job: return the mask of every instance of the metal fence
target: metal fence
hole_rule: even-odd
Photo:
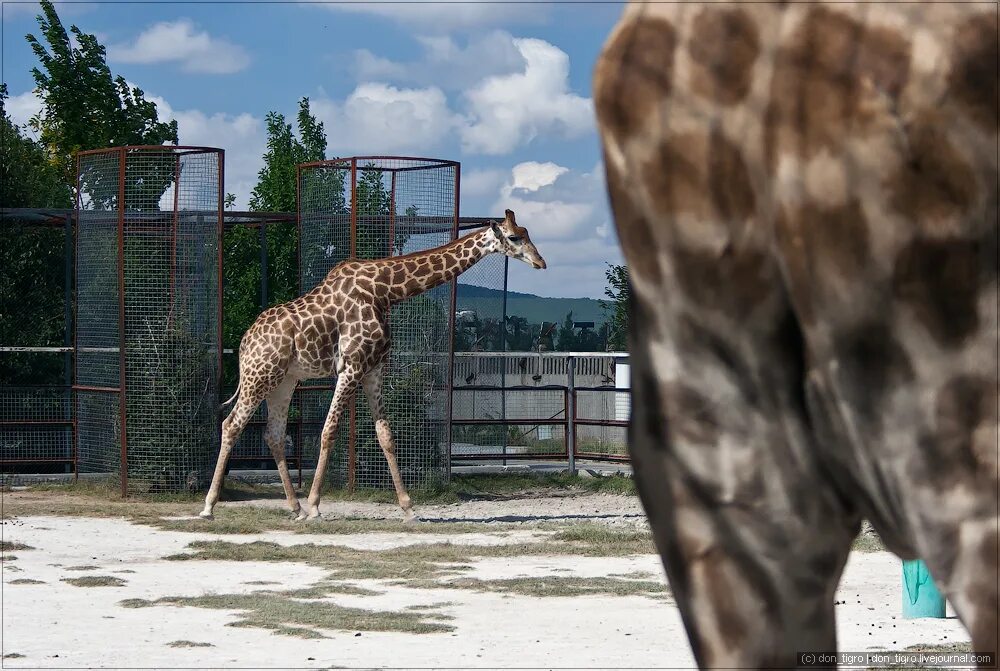
[[[451,458],[453,462],[474,463],[506,463],[525,460],[566,461],[572,471],[577,460],[627,461],[626,432],[631,408],[628,372],[628,355],[624,353],[575,353],[547,352],[456,353],[453,401]]]
[[[506,306],[507,258],[496,254],[479,262],[457,281],[453,331],[456,351],[452,373],[451,416],[441,416],[434,430],[452,432],[451,441],[441,438],[442,459],[462,465],[509,463],[546,460],[573,465],[577,459],[624,460],[629,399],[626,358],[622,354],[505,352],[509,322]],[[0,313],[0,464],[5,472],[63,472],[73,470],[78,460],[74,440],[75,430],[104,432],[114,409],[100,423],[92,408],[80,416],[72,404],[73,344],[74,214],[70,210],[2,210],[0,281],[4,290]],[[280,283],[280,273],[289,272],[278,240],[295,237],[295,213],[223,212],[225,242],[223,304],[228,317],[223,350],[223,399],[235,390],[238,343],[243,331],[263,308],[287,298],[288,286],[297,294],[296,281]],[[314,464],[320,430],[332,392],[322,384],[312,383],[292,401],[286,441],[288,464],[300,474]],[[238,442],[230,461],[231,468],[273,469],[273,459],[262,438],[267,409],[262,405]],[[355,457],[373,477],[355,485],[376,486],[389,484],[374,437],[356,438]],[[321,246],[323,232],[314,236],[313,254],[325,257],[345,229],[330,228],[326,246]],[[333,478],[347,485],[347,421],[338,447],[341,460]],[[486,225],[488,218],[460,217],[459,233]],[[395,199],[395,226],[405,225],[406,197]],[[30,269],[17,264],[22,245],[38,257]],[[92,455],[82,455],[81,469],[102,470]],[[388,220],[375,217],[366,221],[371,228],[381,227],[388,240]],[[355,408],[355,425],[366,430],[365,408]],[[382,188],[391,193],[393,179],[380,170]],[[447,378],[437,378],[431,392],[442,394]],[[417,332],[428,325],[398,326],[393,330]],[[209,434],[214,436],[221,417],[215,417]],[[306,261],[310,251],[302,247],[298,252]],[[246,291],[249,284],[259,286],[256,293]],[[108,279],[83,278],[92,283]],[[345,187],[345,204],[351,196]]]
[[[150,146],[87,151],[79,153],[76,252],[76,307],[74,392],[78,470],[105,475],[120,483],[122,494],[200,489],[207,476],[219,431],[216,414],[221,365],[221,262],[223,151],[214,148]]]

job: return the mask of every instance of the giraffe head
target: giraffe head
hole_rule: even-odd
[[[536,269],[544,269],[548,266],[545,261],[531,241],[527,229],[516,224],[515,216],[512,210],[506,209],[504,221],[499,223],[494,222],[490,224],[495,241],[497,251],[504,253],[508,257],[526,262]]]

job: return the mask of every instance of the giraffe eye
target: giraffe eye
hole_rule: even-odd
[[[512,236],[508,236],[508,240],[512,242],[517,242],[521,240],[521,237],[516,235],[510,235]]]

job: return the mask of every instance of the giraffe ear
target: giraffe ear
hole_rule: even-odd
[[[496,236],[497,240],[503,240],[503,234],[499,228],[497,222],[491,220],[490,224],[493,234]]]

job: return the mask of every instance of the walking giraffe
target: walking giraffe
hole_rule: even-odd
[[[594,91],[612,208],[633,288],[631,336],[634,400],[629,442],[637,484],[697,661],[701,667],[796,667],[798,651],[835,651],[834,592],[862,517],[870,520],[889,548],[903,558],[923,558],[971,634],[974,650],[996,653],[998,618],[998,268],[998,20],[996,3],[677,3],[631,4],[606,43],[595,70]]]
[[[546,263],[533,244],[526,229],[516,224],[514,212],[506,209],[505,219],[440,247],[421,252],[375,260],[349,260],[336,265],[321,283],[299,298],[264,310],[247,331],[241,342],[239,357],[240,379],[232,411],[223,422],[221,447],[213,479],[201,517],[211,519],[220,491],[229,454],[238,437],[261,402],[267,400],[268,417],[265,438],[275,460],[290,509],[298,520],[319,517],[320,491],[341,413],[353,397],[358,384],[362,384],[374,421],[377,438],[388,464],[400,506],[407,521],[416,519],[396,462],[394,440],[381,398],[383,367],[390,352],[389,306],[450,281],[489,254],[500,253],[544,270]],[[321,443],[315,473],[306,506],[300,506],[287,470],[284,439],[288,408],[295,386],[302,380],[332,376],[337,375],[335,391],[321,435]]]

